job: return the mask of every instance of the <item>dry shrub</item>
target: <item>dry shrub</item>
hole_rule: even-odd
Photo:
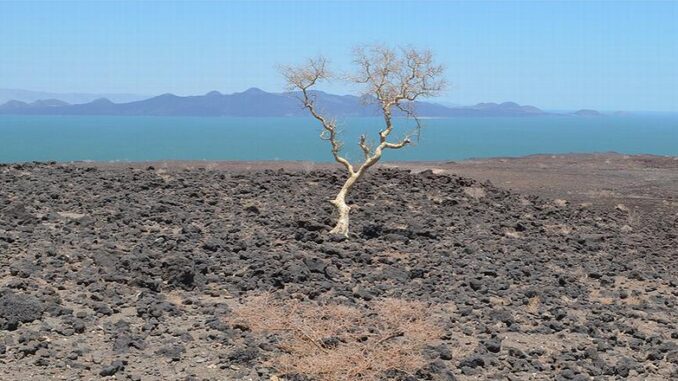
[[[530,298],[529,298],[528,302],[526,306],[526,311],[532,314],[538,314],[541,301],[539,296],[534,296]]]
[[[439,338],[443,333],[425,303],[394,299],[384,299],[374,302],[367,308],[363,309],[335,304],[312,304],[291,300],[283,303],[265,295],[250,298],[236,307],[229,321],[233,324],[246,325],[253,333],[262,336],[276,333],[282,354],[274,357],[267,364],[282,374],[300,374],[316,380],[335,381],[369,381],[382,379],[385,372],[393,370],[411,375],[426,364],[421,353],[425,345]]]

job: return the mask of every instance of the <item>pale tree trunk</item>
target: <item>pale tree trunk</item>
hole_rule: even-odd
[[[330,201],[336,208],[338,213],[338,217],[336,225],[330,232],[332,234],[339,234],[348,237],[349,233],[349,213],[351,208],[346,204],[346,197],[356,181],[361,177],[363,171],[359,171],[350,175],[335,198]]]
[[[349,234],[349,213],[351,208],[346,203],[346,197],[352,188],[356,181],[358,181],[366,171],[380,160],[384,148],[399,149],[410,143],[409,138],[404,139],[398,143],[389,143],[384,140],[375,150],[371,156],[362,137],[360,145],[365,152],[365,160],[356,172],[349,168],[350,175],[335,198],[330,201],[336,208],[338,212],[338,218],[336,226],[329,232],[332,234],[340,234],[347,238]],[[391,126],[389,119],[388,125]],[[389,130],[386,135],[390,132],[390,127]]]

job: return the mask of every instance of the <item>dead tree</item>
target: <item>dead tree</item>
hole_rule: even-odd
[[[442,78],[443,67],[435,64],[430,51],[411,48],[394,49],[382,46],[357,47],[354,51],[354,62],[358,71],[344,79],[361,87],[363,99],[376,103],[383,115],[384,127],[378,132],[378,143],[370,145],[365,134],[361,135],[358,144],[364,155],[363,162],[355,166],[341,154],[342,144],[339,139],[336,120],[329,118],[321,113],[310,90],[322,81],[332,77],[327,67],[327,60],[322,57],[308,60],[304,65],[293,67],[283,67],[282,72],[290,90],[298,91],[303,105],[322,126],[321,138],[330,142],[333,158],[347,170],[348,178],[334,199],[330,201],[338,210],[338,221],[330,233],[348,236],[350,207],[346,202],[346,198],[354,185],[366,171],[380,160],[384,151],[388,149],[400,149],[411,143],[413,136],[419,134],[421,125],[414,108],[416,99],[438,95],[443,89],[445,84]],[[394,110],[397,115],[403,115],[416,121],[416,128],[402,139],[395,141],[389,141],[393,128]]]

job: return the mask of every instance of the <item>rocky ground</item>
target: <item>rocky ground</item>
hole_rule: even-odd
[[[379,168],[363,178],[352,195],[352,236],[347,241],[328,236],[334,212],[327,201],[342,183],[343,173],[337,170],[208,168],[34,164],[0,166],[0,380],[102,379],[161,380],[269,380],[277,372],[261,364],[281,349],[229,323],[227,318],[245,296],[268,291],[280,300],[329,301],[359,307],[383,297],[422,301],[446,310],[442,335],[436,335],[422,354],[429,363],[409,379],[443,380],[526,379],[674,379],[678,377],[677,275],[678,215],[672,212],[676,194],[665,193],[666,212],[639,224],[636,211],[627,207],[594,208],[585,203],[519,193],[448,173],[450,168],[436,171]]]

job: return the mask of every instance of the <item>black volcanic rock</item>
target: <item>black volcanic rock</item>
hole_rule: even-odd
[[[432,335],[426,361],[413,379],[454,379],[469,374],[478,379],[527,379],[535,372],[549,379],[581,379],[604,376],[672,379],[676,355],[675,230],[675,215],[632,234],[624,231],[629,216],[619,211],[556,205],[550,200],[514,192],[459,176],[385,168],[369,171],[353,189],[350,239],[334,240],[328,233],[335,216],[328,204],[345,172],[331,169],[305,171],[193,169],[171,168],[161,170],[118,167],[36,163],[7,165],[0,170],[0,274],[0,362],[13,372],[13,379],[49,379],[55,373],[70,379],[101,379],[102,375],[133,379],[187,379],[194,370],[218,366],[221,379],[244,379],[246,374],[266,373],[264,362],[283,352],[277,335],[258,336],[246,324],[231,320],[242,298],[269,292],[277,299],[345,305],[363,309],[368,302],[389,298],[422,301],[440,322],[443,333]],[[467,187],[480,188],[484,196],[478,200],[467,198]],[[338,345],[332,336],[318,340],[323,346]],[[554,232],[553,226],[577,227],[573,232]],[[78,219],[62,212],[88,214]]]
[[[13,330],[17,328],[18,323],[24,323],[31,322],[41,317],[45,308],[42,303],[32,296],[7,292],[0,299],[0,330]]]

